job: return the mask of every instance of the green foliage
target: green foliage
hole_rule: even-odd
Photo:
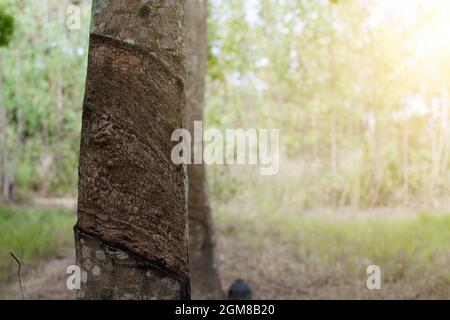
[[[279,193],[272,189],[274,195],[270,198],[264,184],[252,180],[253,189],[226,201],[215,199],[215,219],[220,231],[234,238],[237,242],[253,245],[255,255],[275,252],[282,250],[283,255],[288,255],[285,267],[299,268],[303,263],[306,270],[302,269],[302,275],[312,281],[314,277],[325,276],[337,286],[342,287],[347,283],[353,283],[357,279],[367,279],[366,268],[373,264],[382,266],[384,287],[396,283],[407,283],[416,289],[434,285],[446,288],[450,285],[448,266],[450,262],[450,215],[435,215],[424,213],[410,216],[390,217],[386,211],[383,216],[367,213],[363,216],[352,215],[351,212],[339,213],[328,213],[318,210],[303,215],[290,206],[291,199],[286,199],[287,187]],[[324,275],[318,274],[319,270],[326,270]],[[316,290],[321,284],[314,284]]]
[[[297,177],[295,198],[301,207],[388,205],[406,203],[412,199],[434,200],[450,192],[450,154],[448,105],[450,64],[448,58],[450,50],[442,36],[442,42],[434,39],[448,20],[440,7],[420,6],[415,0],[404,10],[417,9],[420,14],[416,22],[403,21],[402,10],[385,13],[388,1],[266,1],[212,0],[209,5],[208,32],[208,61],[205,115],[207,127],[222,128],[281,128],[282,164],[284,175]],[[82,9],[81,30],[68,30],[65,26],[64,8],[73,1],[7,0],[8,12],[14,19],[14,45],[2,51],[3,103],[8,112],[7,151],[12,175],[16,178],[17,193],[23,198],[34,192],[51,196],[76,194],[77,167],[83,93],[86,69],[90,2],[78,1]],[[210,179],[214,192],[221,197],[231,197],[246,185],[242,176],[233,176],[227,168],[215,168]],[[428,111],[422,114],[414,111],[417,106],[425,105]]]
[[[20,190],[32,190],[36,188],[39,182],[38,181],[38,177],[33,164],[26,160],[18,164],[18,166],[16,170],[16,182],[17,184],[20,188]]]
[[[78,1],[81,8],[81,30],[67,30],[65,10],[72,1],[66,0],[53,0],[45,2],[30,0],[19,1],[8,1],[8,11],[15,18],[14,43],[2,52],[2,56],[3,100],[0,104],[7,109],[8,119],[7,149],[8,169],[15,180],[17,198],[23,199],[36,192],[46,196],[75,195],[76,189],[78,154],[81,125],[81,112],[86,72],[90,17],[90,1]]]
[[[66,231],[71,229],[75,222],[75,215],[71,212],[51,210],[51,211],[16,208],[0,207],[0,224],[2,228],[0,235],[0,280],[17,267],[16,263],[11,258],[9,254],[12,251],[23,263],[28,264],[33,260],[55,254],[62,243],[70,243],[74,235]]]
[[[450,53],[446,33],[449,23],[444,14],[448,5],[441,1],[440,6],[423,6],[416,0],[406,5],[392,4],[388,1],[326,1],[228,1],[214,0],[210,4],[209,35],[210,54],[209,59],[206,116],[208,127],[281,128],[283,158],[289,163],[296,163],[287,174],[298,173],[301,179],[308,182],[299,186],[298,197],[307,199],[304,204],[308,206],[368,206],[407,203],[412,199],[427,201],[442,197],[449,191],[450,143],[447,138],[450,125],[448,96],[450,92],[448,75],[450,66],[446,57]],[[417,15],[415,19],[407,19],[413,10]],[[211,179],[226,179],[221,175]]]
[[[11,15],[4,13],[2,9],[0,7],[0,47],[6,47],[9,43],[12,37],[14,29],[14,19]]]

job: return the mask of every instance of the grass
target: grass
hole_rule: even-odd
[[[18,267],[10,255],[11,251],[17,256],[22,263],[29,263],[35,260],[45,258],[55,254],[60,246],[73,240],[73,235],[72,228],[75,222],[75,215],[71,212],[60,210],[43,210],[15,207],[0,207],[0,281],[4,280],[13,271]]]
[[[222,238],[222,251],[229,251],[222,260],[222,271],[240,264],[239,270],[232,271],[230,278],[245,277],[259,283],[264,279],[267,286],[271,283],[281,291],[274,295],[263,287],[256,288],[264,294],[258,298],[343,298],[431,298],[450,298],[450,215],[439,215],[424,213],[400,216],[386,214],[385,210],[378,216],[376,211],[370,214],[354,215],[324,213],[315,209],[313,213],[304,211],[300,205],[295,206],[295,198],[302,190],[287,188],[292,180],[284,175],[284,182],[276,185],[260,178],[247,178],[244,182],[253,186],[228,195],[222,191],[231,188],[227,180],[223,187],[213,180],[212,199],[215,221]],[[377,294],[369,293],[366,287],[367,269],[371,265],[381,266],[385,290]],[[280,286],[280,274],[288,278]],[[239,261],[237,252],[245,252]],[[307,288],[307,292],[302,292],[297,288]],[[214,192],[215,186],[221,193]]]
[[[412,219],[396,220],[370,218],[361,219],[290,216],[286,217],[270,215],[247,219],[244,214],[230,214],[226,206],[216,211],[216,223],[221,233],[233,240],[239,246],[232,251],[238,251],[247,246],[247,256],[259,259],[259,263],[241,268],[268,277],[267,282],[272,281],[278,282],[280,274],[290,278],[295,284],[295,277],[301,275],[303,283],[297,283],[297,287],[306,287],[317,292],[311,298],[371,298],[365,286],[367,266],[376,265],[381,266],[383,277],[383,284],[392,291],[384,291],[376,298],[450,298],[450,215],[440,216],[421,214]],[[282,293],[277,296],[266,296],[262,298],[279,298]],[[344,287],[348,290],[338,294]],[[285,298],[298,298],[298,296],[288,296]],[[274,272],[274,279],[271,278],[270,272]],[[254,270],[262,266],[260,271]]]
[[[366,216],[362,217],[315,214],[304,214],[292,204],[293,190],[270,190],[267,183],[249,182],[253,188],[240,188],[236,191],[223,189],[221,195],[213,194],[212,198],[215,222],[219,232],[221,264],[221,269],[225,284],[237,278],[245,278],[252,282],[259,299],[299,298],[412,298],[450,298],[450,215],[417,214],[412,217]],[[23,263],[28,264],[35,260],[54,257],[60,247],[73,242],[72,226],[75,222],[75,215],[71,212],[56,210],[42,210],[0,206],[0,283],[8,275],[14,273],[17,266],[8,253],[13,252]],[[367,266],[375,264],[382,268],[384,290],[378,293],[369,292],[365,286]]]

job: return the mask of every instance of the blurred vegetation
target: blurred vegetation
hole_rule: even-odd
[[[29,265],[32,261],[37,259],[55,255],[61,247],[61,245],[73,242],[73,233],[67,231],[71,229],[75,222],[75,215],[71,212],[59,210],[43,210],[20,208],[0,207],[0,224],[2,231],[0,234],[0,283],[9,274],[17,269],[17,264],[8,253],[12,252],[19,258],[22,264]]]
[[[285,1],[225,1],[211,0],[209,28],[210,34],[207,104],[207,126],[223,128],[280,128],[283,148],[281,168],[290,168],[282,173],[295,187],[298,198],[306,198],[299,205],[309,207],[332,206],[384,206],[422,202],[435,203],[449,192],[449,85],[450,23],[447,14],[450,8],[447,1]],[[241,188],[233,184],[247,183],[238,177],[230,187],[225,180],[217,190]],[[227,168],[213,168],[213,172],[223,172],[220,177],[211,174],[211,179],[229,179]],[[267,188],[278,189],[276,185],[267,184]]]
[[[211,184],[215,223],[222,238],[228,239],[220,249],[237,258],[222,259],[222,269],[231,268],[232,277],[243,277],[255,283],[262,283],[257,290],[264,291],[264,297],[278,298],[287,297],[355,299],[367,298],[386,299],[448,298],[450,294],[450,215],[446,212],[419,212],[415,209],[407,210],[402,206],[396,208],[354,209],[318,208],[312,204],[310,192],[320,192],[320,186],[306,186],[301,170],[294,171],[296,164],[290,163],[291,167],[284,168],[282,173],[274,177],[260,177],[257,169],[237,168],[227,170],[220,167],[212,167],[209,173],[213,178]],[[383,291],[379,294],[369,292],[366,287],[366,268],[372,265],[382,266]],[[244,263],[240,260],[248,256],[253,258]]]
[[[208,172],[214,213],[220,230],[270,256],[280,240],[290,253],[289,261],[302,262],[312,271],[306,278],[315,281],[314,271],[325,269],[341,273],[341,278],[348,282],[356,276],[366,279],[365,267],[372,263],[383,266],[389,282],[407,279],[410,283],[433,282],[449,287],[450,223],[448,216],[421,215],[410,219],[346,219],[303,216],[306,209],[334,208],[347,206],[358,207],[434,204],[450,192],[450,128],[449,123],[450,57],[450,2],[446,0],[412,1],[370,0],[335,1],[279,0],[210,0],[207,84],[205,115],[208,128],[280,128],[282,140],[280,174],[263,178],[255,167],[210,166]],[[20,201],[36,196],[76,196],[78,156],[90,20],[90,0],[0,0],[0,117],[2,121],[0,140],[2,193],[5,201],[5,184],[13,191],[13,200]],[[17,266],[9,256],[10,250],[25,262],[54,253],[60,242],[71,241],[74,216],[61,211],[30,210],[0,207],[0,279]],[[70,3],[81,7],[81,30],[69,30],[66,25]],[[330,264],[340,265],[330,269]]]
[[[280,128],[282,141],[281,172],[283,187],[268,182],[266,188],[276,193],[281,187],[299,208],[353,206],[357,207],[386,206],[419,202],[436,202],[450,192],[449,177],[450,144],[449,109],[450,40],[447,36],[450,24],[446,14],[450,9],[449,1],[352,1],[210,0],[206,118],[207,126],[221,128]],[[78,151],[90,21],[90,1],[52,0],[3,0],[0,23],[5,30],[11,30],[13,20],[14,32],[2,31],[2,40],[8,38],[9,46],[0,50],[2,85],[0,107],[6,111],[5,140],[0,147],[5,160],[2,166],[2,185],[10,183],[16,200],[26,199],[34,195],[45,196],[76,195]],[[233,175],[229,167],[211,167],[210,178],[214,197],[231,197],[240,189],[258,179],[256,175]],[[72,3],[81,7],[81,30],[69,30],[66,25],[69,17],[67,10]]]
[[[10,15],[4,12],[5,10],[4,8],[0,7],[0,47],[3,47],[8,45],[12,36],[14,29],[14,18]]]
[[[214,202],[216,222],[221,234],[242,246],[242,250],[248,250],[256,260],[252,260],[254,264],[262,263],[264,267],[252,266],[250,261],[247,266],[249,270],[257,268],[260,273],[253,275],[254,271],[242,274],[255,282],[262,281],[267,284],[276,281],[284,284],[284,293],[289,292],[289,287],[315,291],[328,290],[323,297],[328,297],[351,298],[357,298],[359,294],[371,297],[365,286],[367,268],[372,265],[382,266],[383,289],[388,289],[378,298],[388,298],[390,294],[398,298],[447,298],[450,293],[450,272],[448,268],[450,261],[450,215],[433,215],[425,213],[399,218],[373,216],[357,217],[328,216],[319,211],[306,215],[291,214],[284,212],[280,214],[265,202],[259,202],[259,198],[251,202],[244,202],[247,194],[227,203]],[[352,293],[339,292],[347,286],[352,289]],[[241,267],[238,272],[244,272],[245,268]],[[400,287],[401,292],[394,292]],[[319,293],[312,293],[313,298]]]
[[[14,17],[15,29],[9,46],[0,50],[1,69],[0,74],[3,80],[1,108],[6,109],[7,115],[5,130],[7,139],[1,147],[5,160],[3,171],[12,176],[15,200],[25,199],[34,194],[56,196],[76,194],[78,152],[81,123],[81,111],[86,70],[89,21],[89,1],[82,2],[82,19],[81,30],[69,30],[66,26],[66,10],[71,1],[1,0],[9,15]]]

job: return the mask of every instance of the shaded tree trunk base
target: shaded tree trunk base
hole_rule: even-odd
[[[110,300],[184,300],[190,299],[189,281],[182,279],[135,254],[106,243],[86,234],[75,228],[76,252],[77,259],[81,269],[81,289],[77,294],[77,298],[83,300],[93,300],[97,299]]]
[[[225,295],[222,290],[221,281],[219,275],[216,253],[216,248],[215,237],[213,233],[212,218],[206,219],[204,220],[212,223],[205,226],[205,223],[201,221],[197,221],[190,216],[189,221],[190,262],[191,274],[191,280],[194,285],[192,287],[192,299],[205,299],[209,300],[224,299]]]

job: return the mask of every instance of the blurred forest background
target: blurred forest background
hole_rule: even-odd
[[[281,151],[280,174],[263,178],[255,167],[210,166],[208,172],[214,216],[219,234],[219,254],[224,284],[240,276],[250,280],[258,298],[450,298],[450,211],[448,197],[450,193],[450,2],[445,0],[355,0],[351,1],[261,0],[210,0],[209,5],[209,48],[205,118],[207,128],[281,128]],[[10,251],[45,270],[38,258],[53,257],[72,241],[71,229],[75,218],[67,209],[42,208],[45,199],[58,199],[57,204],[69,202],[77,196],[77,172],[82,103],[86,71],[91,0],[0,0],[0,29],[14,20],[11,40],[0,44],[0,128],[2,205],[0,211],[0,275],[7,293],[15,265],[8,255]],[[373,263],[382,266],[384,286],[380,293],[366,290],[366,267]],[[72,5],[79,6],[81,17],[79,29],[72,30],[66,25],[74,13]],[[44,284],[31,279],[30,289]]]

